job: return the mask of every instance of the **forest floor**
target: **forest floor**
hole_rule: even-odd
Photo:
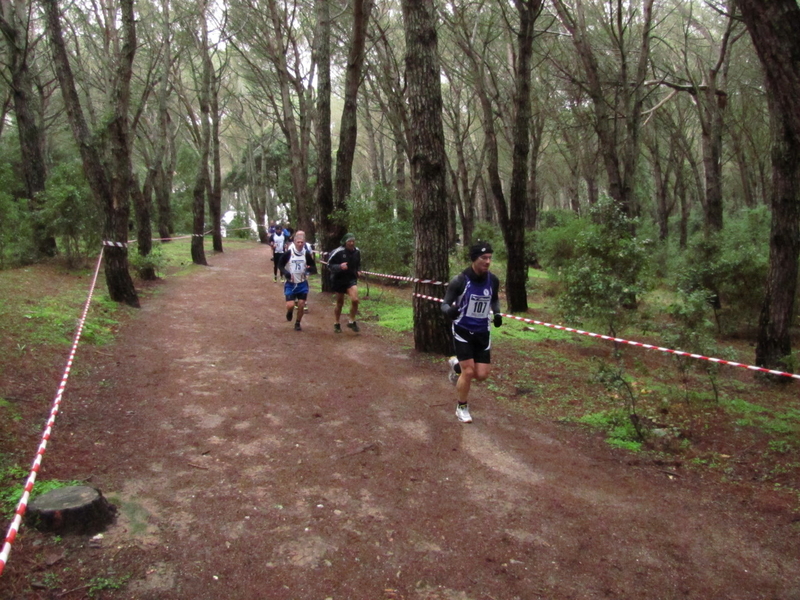
[[[443,358],[415,352],[410,334],[397,334],[371,321],[361,321],[361,333],[333,333],[332,297],[314,291],[301,333],[286,321],[281,285],[273,282],[267,247],[252,246],[208,257],[210,264],[142,287],[142,308],[127,311],[111,344],[80,347],[39,478],[84,481],[100,489],[118,509],[116,521],[101,535],[50,536],[23,526],[0,582],[0,599],[99,598],[157,600],[245,599],[364,600],[595,599],[741,599],[800,600],[800,517],[796,495],[765,484],[745,469],[765,453],[755,444],[725,455],[732,428],[703,439],[741,475],[691,467],[684,454],[630,453],[607,445],[599,434],[571,422],[544,418],[536,409],[537,391],[559,384],[568,403],[597,395],[596,384],[569,368],[608,348],[550,342],[527,354],[509,342],[495,329],[494,382],[472,387],[473,424],[460,424],[454,416],[455,396]],[[35,405],[46,419],[40,399],[56,390],[64,360],[63,352],[35,355],[7,350],[2,395],[26,420]],[[14,434],[15,452],[34,454],[39,426]],[[524,375],[528,384],[506,394],[512,374]],[[55,286],[68,275],[54,273],[47,285]],[[11,453],[6,431],[2,451]]]

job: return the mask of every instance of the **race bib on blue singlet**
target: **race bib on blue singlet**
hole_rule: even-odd
[[[472,294],[469,298],[465,313],[465,316],[479,319],[488,318],[490,310],[491,299],[491,295],[476,295]]]

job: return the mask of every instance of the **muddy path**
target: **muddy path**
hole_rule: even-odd
[[[210,267],[162,281],[91,371],[73,384],[45,463],[48,477],[88,479],[119,505],[119,518],[103,538],[74,549],[69,560],[98,560],[129,576],[125,588],[107,597],[149,599],[562,599],[605,598],[800,599],[800,528],[789,513],[755,502],[689,473],[674,478],[654,464],[635,465],[626,454],[592,443],[572,427],[528,419],[498,405],[484,386],[473,388],[473,424],[459,425],[454,416],[455,396],[442,359],[414,353],[410,340],[365,322],[360,333],[333,334],[331,297],[314,293],[300,333],[287,323],[279,284],[272,283],[267,249],[261,246],[212,257]],[[30,565],[25,548],[20,559],[18,569]],[[533,360],[523,368],[547,369]]]

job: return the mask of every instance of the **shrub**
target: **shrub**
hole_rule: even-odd
[[[163,275],[168,261],[163,251],[161,243],[154,243],[148,255],[144,256],[140,255],[137,249],[128,253],[128,257],[131,268],[141,275],[144,272],[151,269],[157,275]]]
[[[540,221],[541,227],[535,238],[535,252],[542,267],[551,272],[557,272],[576,258],[576,241],[581,232],[589,226],[587,221],[568,211],[549,211],[543,213]]]
[[[707,356],[724,357],[724,350],[718,346],[713,335],[714,324],[709,320],[710,312],[710,300],[707,290],[699,290],[689,293],[679,292],[677,301],[669,305],[667,312],[673,318],[664,327],[661,332],[663,343],[672,348]],[[718,364],[673,354],[672,359],[680,375],[684,388],[685,400],[689,400],[689,373],[693,370],[704,371],[708,378],[716,400],[719,398],[717,383]]]
[[[227,231],[230,235],[228,237],[239,239],[249,239],[254,238],[256,234],[252,230],[249,226],[248,219],[240,213],[237,212],[231,221],[227,226]]]
[[[636,238],[632,232],[635,221],[624,215],[612,199],[604,197],[591,209],[591,219],[577,237],[575,245],[576,259],[561,270],[560,278],[564,286],[564,292],[559,301],[560,308],[566,319],[579,322],[583,319],[597,320],[607,327],[608,331],[615,335],[628,319],[631,308],[635,308],[638,296],[644,291],[644,276],[647,265],[647,247],[650,241]]]
[[[60,246],[65,250],[68,264],[72,266],[79,264],[83,258],[83,253],[88,250],[95,251],[100,248],[102,216],[88,186],[79,161],[71,161],[58,164],[52,171],[48,179],[45,190],[42,195],[44,205],[40,216],[46,224],[48,230],[61,240]]]
[[[33,224],[28,211],[27,199],[16,199],[11,191],[16,188],[17,181],[10,164],[4,161],[0,161],[0,268],[10,265],[14,266],[33,262],[37,254],[33,241]]]
[[[762,207],[757,209],[743,211],[729,219],[723,232],[711,235],[700,232],[695,234],[690,241],[689,248],[682,258],[675,277],[678,288],[686,294],[704,290],[710,298],[710,305],[721,310],[718,316],[720,329],[732,330],[743,324],[752,326],[756,323],[761,305],[768,268],[769,254],[768,244],[770,227],[768,209]]]
[[[413,262],[414,239],[412,221],[398,217],[391,210],[391,217],[387,219],[387,206],[395,206],[398,201],[393,190],[378,186],[371,190],[353,194],[349,200],[346,217],[336,212],[333,217],[347,223],[348,230],[356,235],[356,242],[362,253],[362,269],[401,275],[408,275],[412,272]]]

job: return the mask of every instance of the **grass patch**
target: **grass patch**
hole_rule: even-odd
[[[386,304],[381,306],[380,315],[380,319],[376,322],[382,326],[397,332],[406,332],[413,331],[413,308],[410,306],[404,306],[398,305]]]
[[[797,436],[800,432],[800,410],[789,407],[785,408],[781,411],[775,411],[766,407],[740,399],[730,399],[721,402],[729,413],[740,416],[734,421],[737,425],[745,427],[756,427],[768,433],[786,436]]]
[[[123,575],[119,576],[112,574],[108,576],[97,576],[91,579],[88,585],[88,592],[90,597],[95,597],[97,593],[107,590],[117,590],[122,589],[130,578],[130,575]]]
[[[15,422],[19,422],[22,418],[19,409],[13,404],[4,398],[0,397],[0,415],[3,418],[0,418],[0,422],[2,422],[2,419],[8,418]]]
[[[0,475],[0,514],[7,519],[11,519],[24,490],[24,483],[30,472],[17,465],[6,467]],[[37,480],[30,494],[29,503],[35,498],[53,490],[71,486],[82,485],[82,482],[57,480]]]
[[[606,432],[606,441],[609,445],[627,450],[636,452],[642,450],[642,443],[633,425],[628,417],[624,412],[617,410],[607,410],[588,414],[577,419],[577,422],[588,426],[594,428],[600,429]]]

